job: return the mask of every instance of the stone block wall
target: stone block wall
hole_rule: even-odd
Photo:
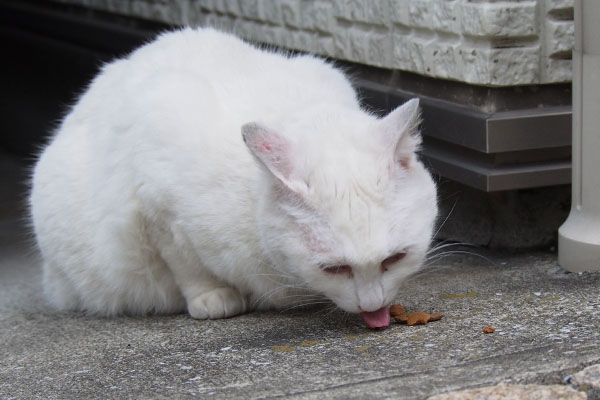
[[[388,69],[398,69],[437,78],[450,79],[472,84],[490,86],[508,86],[567,82],[571,80],[571,51],[574,39],[573,0],[173,0],[55,0],[179,25],[214,26],[234,33],[245,39]]]

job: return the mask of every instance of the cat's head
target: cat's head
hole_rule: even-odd
[[[414,153],[420,142],[418,100],[413,99],[379,120],[358,110],[324,109],[309,111],[275,128],[255,123],[245,124],[242,129],[244,140],[259,164],[264,167],[266,185],[259,207],[259,224],[262,246],[282,274],[296,276],[307,287],[325,295],[346,311],[373,316],[393,301],[403,280],[421,267],[429,245],[437,212],[435,184]]]

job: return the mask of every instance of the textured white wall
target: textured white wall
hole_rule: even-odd
[[[456,80],[478,85],[501,86],[562,82],[571,81],[571,52],[574,34],[573,15],[573,0],[303,0],[56,0],[175,24],[210,25],[234,32],[243,38],[384,68],[405,70],[428,76]]]

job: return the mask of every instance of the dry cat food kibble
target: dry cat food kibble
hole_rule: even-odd
[[[394,317],[399,314],[405,313],[405,308],[401,305],[394,305],[390,306],[390,312],[391,316],[395,316]]]
[[[429,322],[440,320],[444,315],[441,313],[430,313],[422,312],[406,313],[405,308],[400,305],[392,305],[390,308],[390,313],[394,318],[397,322],[404,323],[410,326],[425,324]]]
[[[490,334],[488,333],[493,333],[495,332],[495,328],[492,326],[486,326],[482,328],[483,333]]]

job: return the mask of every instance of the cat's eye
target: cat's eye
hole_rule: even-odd
[[[386,272],[390,266],[391,266],[402,259],[406,256],[406,252],[398,252],[382,261],[381,266],[382,272]]]
[[[328,274],[337,275],[348,275],[346,276],[351,277],[353,276],[352,267],[348,265],[325,265],[321,264],[320,267],[322,271]]]

